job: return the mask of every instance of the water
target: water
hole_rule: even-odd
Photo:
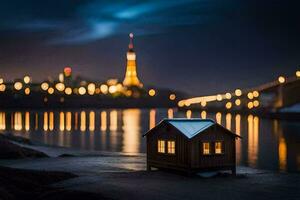
[[[109,109],[107,110],[73,110],[51,111],[0,111],[0,130],[2,134],[7,132],[30,139],[35,142],[78,149],[121,152],[132,153],[144,153],[146,149],[145,140],[142,135],[162,119],[168,117],[193,117],[212,118],[222,125],[243,137],[243,139],[237,141],[237,161],[238,165],[243,165],[255,168],[287,172],[300,172],[300,123],[280,120],[276,120],[264,119],[257,116],[222,113],[190,112],[179,112],[174,109]]]

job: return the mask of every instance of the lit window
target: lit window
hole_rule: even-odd
[[[208,142],[204,142],[203,145],[203,154],[206,155],[210,154],[210,144]]]
[[[218,154],[222,154],[222,142],[215,142],[215,153]]]
[[[165,141],[163,140],[158,140],[158,152],[161,153],[165,153]]]
[[[175,154],[175,141],[168,141],[168,154]]]

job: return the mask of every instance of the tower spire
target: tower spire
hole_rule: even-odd
[[[134,37],[133,33],[130,33],[129,36],[130,37],[129,50],[133,50],[134,45],[133,44],[133,37]]]

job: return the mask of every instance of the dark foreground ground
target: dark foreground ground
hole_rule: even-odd
[[[174,200],[193,199],[212,199],[210,200],[223,199],[250,200],[265,199],[295,199],[300,200],[300,176],[295,174],[276,174],[272,173],[250,174],[239,175],[236,177],[224,174],[209,178],[193,177],[187,177],[159,171],[153,172],[141,172],[118,173],[104,173],[100,176],[80,177],[66,181],[57,186],[90,192],[96,192],[106,197],[114,199],[122,199],[126,200],[139,199],[147,200],[160,199]]]
[[[0,200],[32,200],[36,199],[47,200],[83,199],[87,200],[98,199],[105,199],[101,195],[87,192],[80,191],[66,190],[61,187],[52,187],[51,185],[58,182],[74,178],[79,176],[72,173],[55,171],[47,171],[23,169],[18,169],[0,166]],[[9,160],[16,159],[20,159],[49,158],[47,154],[32,149],[19,146],[17,142],[30,145],[31,144],[29,140],[23,139],[18,137],[14,137],[10,135],[0,135],[0,160],[5,159]]]
[[[222,199],[252,200],[265,199],[291,199],[300,200],[300,174],[286,174],[256,170],[249,168],[238,167],[237,170],[238,175],[235,177],[225,173],[221,173],[209,178],[203,178],[199,176],[190,177],[159,171],[154,171],[150,172],[144,171],[145,167],[145,155],[128,156],[119,154],[110,154],[106,155],[100,154],[78,154],[71,156],[60,156],[64,153],[72,154],[72,150],[47,147],[30,146],[29,142],[24,149],[24,143],[16,148],[14,145],[18,145],[15,139],[0,137],[0,143],[2,139],[2,150],[8,152],[1,157],[8,157],[9,153],[14,156],[14,159],[0,159],[0,165],[5,166],[0,168],[0,199],[7,200],[22,199],[20,200],[35,199],[52,200],[75,199],[92,200],[96,199],[153,200],[160,199],[164,200],[209,199],[213,200]]]
[[[66,190],[62,188],[58,187],[51,187],[50,185],[57,182],[73,178],[77,176],[70,173],[62,172],[52,172],[29,170],[23,170],[4,167],[0,167],[0,200],[14,200],[18,199],[27,200],[39,199],[44,200],[49,200],[72,199],[88,199],[86,200],[95,199],[103,199],[100,194],[95,194],[86,192],[78,191]]]
[[[95,176],[76,176],[72,174],[63,172],[43,172],[31,170],[20,170],[0,167],[0,199],[10,200],[20,199],[24,200],[29,199],[53,200],[76,199],[90,200],[103,199],[121,199],[136,200],[141,199],[145,200],[162,199],[171,200],[194,199],[239,199],[247,200],[260,199],[300,199],[300,175],[266,173],[258,174],[246,174],[235,177],[225,174],[221,174],[211,178],[191,177],[187,177],[159,171],[151,172],[140,171],[140,172],[111,172],[99,174]]]

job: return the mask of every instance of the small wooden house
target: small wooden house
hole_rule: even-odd
[[[180,170],[189,174],[198,172],[216,170],[231,170],[234,175],[236,172],[236,152],[235,141],[238,136],[212,120],[206,119],[164,119],[156,126],[145,134],[147,141],[147,168],[149,171],[153,167],[163,169]]]

